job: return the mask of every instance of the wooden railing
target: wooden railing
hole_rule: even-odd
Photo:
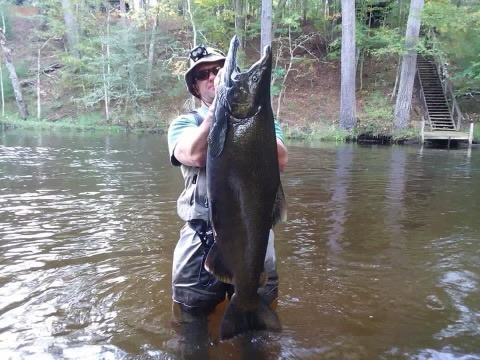
[[[436,55],[434,58],[435,62],[437,65],[437,70],[441,80],[443,90],[448,99],[451,103],[450,109],[452,118],[455,122],[456,130],[460,130],[461,124],[462,124],[463,116],[461,112],[455,97],[451,83],[445,63],[441,55]]]
[[[427,103],[425,98],[423,86],[418,65],[416,69],[416,74],[418,78],[418,82],[420,87],[420,93],[421,103],[423,104],[424,108],[424,114],[426,114],[427,118],[428,125],[431,131],[432,129],[432,125],[429,112],[428,109]],[[423,122],[422,126],[424,129],[425,123],[425,119],[426,118],[422,117],[422,122]]]

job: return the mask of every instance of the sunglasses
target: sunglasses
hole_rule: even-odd
[[[225,56],[223,53],[217,50],[210,49],[210,51],[204,46],[200,44],[193,49],[189,52],[190,59],[195,62],[196,62],[206,56],[212,55],[216,55]]]
[[[213,67],[213,68],[201,70],[197,71],[194,75],[194,79],[199,81],[203,81],[208,79],[210,77],[210,73],[214,74],[216,76],[222,67],[217,65],[218,66]]]

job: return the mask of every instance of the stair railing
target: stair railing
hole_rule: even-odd
[[[445,65],[446,63],[441,55],[437,53],[435,61],[437,65],[437,70],[441,80],[442,86],[444,93],[451,102],[450,112],[456,126],[456,130],[460,130],[461,125],[463,118],[463,116],[461,112],[455,97],[448,72],[448,71]]]
[[[421,101],[424,107],[424,114],[426,114],[428,125],[430,129],[431,132],[432,128],[432,125],[430,116],[427,105],[422,82],[418,65],[417,66],[416,73],[418,78],[418,82],[420,86],[420,95]],[[422,116],[423,122],[425,122],[425,118],[423,117]]]

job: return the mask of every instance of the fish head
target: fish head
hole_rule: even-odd
[[[225,72],[224,83],[225,89],[224,106],[230,115],[238,119],[249,118],[261,111],[263,106],[270,106],[270,89],[272,65],[272,54],[270,45],[265,47],[261,59],[244,71],[240,71],[239,67],[237,66],[236,55],[239,44],[239,39],[235,36],[231,42],[225,65]]]

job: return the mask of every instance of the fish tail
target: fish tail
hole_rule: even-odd
[[[234,294],[225,312],[221,326],[221,339],[223,340],[228,339],[241,334],[256,331],[260,331],[265,330],[275,332],[280,332],[282,327],[279,319],[275,311],[270,308],[266,301],[259,297],[258,305],[251,309],[244,309],[238,306]]]

